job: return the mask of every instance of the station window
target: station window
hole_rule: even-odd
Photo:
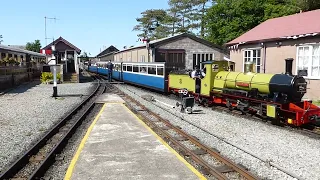
[[[164,68],[162,67],[157,67],[157,75],[159,75],[163,76],[164,74]]]
[[[133,65],[133,72],[139,72],[139,69],[138,65]]]
[[[132,65],[127,65],[127,71],[132,72]]]
[[[201,68],[204,68],[204,64],[199,64],[202,62],[213,60],[213,58],[214,54],[210,53],[204,53],[202,54],[193,54],[193,68],[195,68],[198,64],[198,66],[201,65],[200,69]]]
[[[156,66],[149,66],[148,69],[148,74],[152,74],[156,75]]]

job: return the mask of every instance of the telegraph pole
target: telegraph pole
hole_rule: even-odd
[[[56,22],[56,20],[60,20],[58,19],[54,17],[55,18],[50,17],[46,17],[45,15],[44,19],[45,17],[45,42],[47,46],[47,39],[51,39],[52,38],[47,38],[47,34],[46,29],[47,31],[46,23],[47,19],[55,20],[53,21]]]

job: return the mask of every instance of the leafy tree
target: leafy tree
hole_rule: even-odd
[[[313,10],[320,9],[320,1],[318,0],[293,0],[293,3],[301,9],[299,10],[305,11],[309,11]]]
[[[26,50],[32,51],[40,53],[41,45],[40,40],[36,40],[33,42],[28,42],[26,45]]]
[[[89,58],[87,52],[83,51],[81,55],[80,56],[80,61],[89,61]],[[89,52],[89,54],[90,54],[90,53]]]
[[[264,9],[263,4],[264,0],[217,0],[217,4],[213,6],[209,9],[205,19],[207,22],[206,26],[207,30],[207,39],[212,42],[221,45],[239,36],[260,23],[264,17]]]
[[[296,3],[292,0],[267,0],[264,4],[264,16],[263,21],[273,18],[280,17],[293,14],[299,12],[300,9],[299,8]]]

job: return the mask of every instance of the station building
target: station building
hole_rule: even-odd
[[[194,69],[194,67],[202,62],[210,60],[222,60],[226,57],[229,58],[228,52],[221,47],[203,39],[197,37],[188,33],[184,33],[165,38],[154,40],[149,42],[149,48],[146,43],[141,45],[133,47],[119,51],[113,53],[115,63],[116,62],[166,62],[168,66],[173,67],[177,69]]]
[[[230,59],[235,62],[235,71],[240,71],[244,72],[244,67],[246,62],[252,62],[254,65],[254,71],[258,73],[285,73],[285,58],[294,58],[293,64],[292,73],[297,74],[303,71],[307,73],[304,76],[308,84],[307,92],[304,97],[305,99],[320,100],[320,90],[319,92],[320,80],[320,21],[318,20],[320,16],[320,9],[315,11],[304,12],[292,15],[267,20],[244,34],[226,44],[230,52]]]
[[[96,57],[98,61],[114,61],[114,54],[119,51],[117,48],[112,45],[111,46],[107,48],[98,54]]]
[[[61,37],[59,37],[59,38],[49,44],[40,50],[42,51],[40,52],[46,55],[48,65],[54,65],[55,63],[55,58],[53,58],[52,53],[52,48],[51,50],[52,45],[56,45],[55,46],[56,51],[58,51],[57,64],[60,65],[59,72],[62,76],[63,77],[63,81],[72,81],[79,82],[79,67],[80,61],[78,57],[80,55],[81,51],[80,49]]]

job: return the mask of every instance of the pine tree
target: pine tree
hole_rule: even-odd
[[[136,19],[139,24],[134,27],[133,30],[143,32],[139,34],[138,33],[138,37],[143,38],[155,39],[162,38],[167,36],[169,31],[166,25],[165,24],[166,21],[168,16],[166,11],[161,9],[150,9],[152,10],[147,10],[141,13],[142,17]]]

